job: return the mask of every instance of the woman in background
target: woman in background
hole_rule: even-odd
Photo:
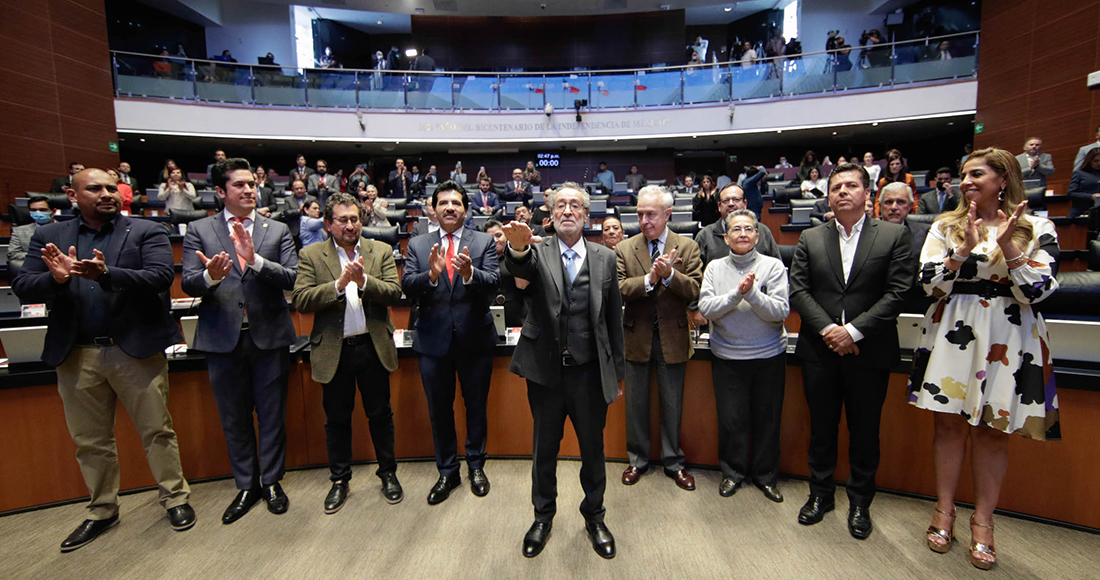
[[[1086,213],[1097,204],[1097,200],[1100,199],[1100,148],[1093,148],[1087,154],[1083,161],[1081,168],[1074,171],[1067,192],[1073,202],[1069,217],[1076,217]]]
[[[118,190],[122,198],[122,210],[128,214],[131,210],[131,206],[133,199],[133,191],[130,185],[121,182],[119,173],[115,169],[107,168],[107,173],[116,180],[117,184]]]
[[[810,171],[807,179],[801,183],[801,191],[803,199],[815,199],[825,197],[828,189],[827,180],[821,177],[820,169],[814,166]]]
[[[303,247],[316,243],[325,241],[326,234],[319,204],[315,199],[311,199],[303,209],[303,213],[300,218],[300,237]]]
[[[158,187],[158,193],[157,198],[162,201],[166,201],[166,210],[176,209],[187,210],[194,209],[193,201],[197,198],[197,193],[193,184],[184,180],[182,168],[176,167],[170,171],[168,179]]]
[[[461,185],[465,184],[467,180],[467,176],[463,171],[461,160],[456,163],[455,169],[450,173],[450,179]]]

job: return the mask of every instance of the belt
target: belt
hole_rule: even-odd
[[[241,331],[245,331],[249,330],[249,325],[246,321],[245,323],[243,323],[241,327]]]
[[[997,283],[986,280],[979,280],[967,282],[959,281],[954,283],[952,287],[951,293],[955,294],[978,295],[985,298],[989,298],[997,296],[1008,297],[1012,296],[1011,286]]]
[[[561,355],[562,367],[568,367],[581,366],[572,355],[567,351]]]
[[[84,343],[78,343],[79,346],[87,346],[110,347],[116,346],[115,341],[110,337],[94,337],[90,342]]]
[[[369,333],[363,333],[365,334],[356,335],[344,338],[342,342],[346,345],[356,345],[363,344],[367,343],[371,341]]]

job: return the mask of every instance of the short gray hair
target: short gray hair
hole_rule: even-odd
[[[746,209],[739,209],[729,213],[725,219],[725,223],[727,231],[728,232],[733,220],[738,217],[749,217],[753,222],[754,228],[758,231],[762,228],[756,215],[753,211]]]
[[[587,191],[581,186],[575,182],[569,181],[565,181],[556,189],[551,189],[546,192],[548,206],[552,211],[555,203],[557,194],[568,189],[573,190],[581,194],[584,211],[587,213],[590,211],[590,197]]]
[[[643,197],[657,197],[664,209],[670,209],[674,204],[674,198],[671,192],[665,187],[657,185],[646,185],[640,189],[637,196],[639,203]]]
[[[879,194],[880,201],[885,194],[896,193],[904,193],[908,199],[909,203],[912,204],[913,200],[913,190],[904,182],[891,182],[883,187]]]

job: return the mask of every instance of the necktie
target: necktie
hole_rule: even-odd
[[[238,259],[239,265],[243,273],[246,269],[246,264],[244,259],[240,254],[235,252]],[[245,218],[235,217],[231,217],[230,221],[241,224],[242,227],[245,227],[244,220],[245,222]],[[234,228],[230,228],[231,237],[235,237],[235,233],[233,229]]]
[[[655,239],[651,241],[651,262],[655,262],[660,255],[659,250],[659,239]]]
[[[445,264],[448,278],[453,284],[454,280],[454,267],[452,261],[455,255],[456,243],[454,236],[451,234],[447,234],[448,243],[448,247],[445,259]]]
[[[567,274],[571,283],[575,280],[578,270],[576,259],[580,256],[571,248],[565,251],[563,255],[565,259],[565,265]]]

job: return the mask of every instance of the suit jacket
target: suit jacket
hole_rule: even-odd
[[[409,199],[412,195],[413,184],[411,174],[407,171],[399,178],[397,169],[389,173],[387,182],[388,198]],[[398,184],[403,183],[403,186]]]
[[[1077,170],[1082,168],[1082,165],[1089,151],[1100,146],[1100,140],[1081,147],[1077,153],[1074,163],[1073,170]]]
[[[65,175],[54,179],[49,190],[50,193],[65,193],[65,188],[71,185],[71,175]]]
[[[911,239],[911,255],[915,263],[916,268],[919,264],[919,259],[923,246],[932,224],[906,220],[904,225],[910,233]]]
[[[313,326],[310,336],[312,379],[323,384],[331,382],[336,374],[342,350],[346,303],[346,295],[336,293],[335,282],[342,272],[338,250],[332,241],[305,246],[300,253],[300,262],[292,300],[296,310],[301,313],[314,313]],[[397,352],[392,336],[395,327],[391,320],[388,307],[397,303],[402,295],[391,247],[374,240],[360,239],[359,252],[363,260],[367,283],[358,292],[362,301],[367,328],[378,357],[385,369],[390,372],[397,370],[398,364]]]
[[[110,244],[104,252],[108,273],[97,282],[108,299],[108,321],[111,336],[124,353],[134,358],[144,358],[163,352],[166,347],[183,341],[179,329],[169,310],[168,293],[174,279],[173,255],[166,228],[156,222],[119,215],[116,219]],[[76,246],[81,219],[73,219],[42,226],[33,234],[23,267],[13,283],[13,289],[23,303],[51,303],[42,361],[55,368],[66,359],[76,340],[78,312],[82,305],[73,279],[57,285],[41,257],[42,247],[51,242],[64,252]]]
[[[532,281],[527,290],[530,296],[530,307],[508,370],[540,385],[557,386],[561,381],[561,331],[559,319],[562,309],[564,286],[561,255],[557,236],[551,236],[530,247],[530,251],[521,258],[515,258],[509,249],[505,251],[505,263],[514,276]],[[597,347],[602,389],[605,401],[609,404],[616,398],[619,381],[624,379],[625,371],[622,301],[617,280],[617,260],[613,251],[601,245],[585,241],[590,275],[590,306],[589,317]]]
[[[139,187],[137,180],[131,176],[128,184],[125,180],[125,176],[120,175],[119,183],[124,183],[130,186],[133,191],[137,195],[141,195],[142,191]]]
[[[496,193],[491,191],[484,194],[488,200],[486,204],[482,204],[482,192],[480,190],[468,194],[470,205],[468,215],[482,215],[481,209],[487,205],[494,211],[500,208],[500,202]]]
[[[1017,161],[1020,163],[1023,179],[1028,180],[1039,180],[1044,189],[1046,186],[1046,178],[1055,172],[1051,155],[1047,153],[1039,153],[1039,163],[1033,170],[1030,166],[1030,162],[1026,153],[1022,153],[1016,156]]]
[[[311,175],[315,174],[314,170],[308,167],[303,167],[302,170],[304,177],[299,176],[299,169],[296,165],[289,173],[289,179],[287,189],[291,189],[291,186],[294,180],[302,179],[306,181],[307,189],[309,185],[308,180]]]
[[[652,266],[649,242],[641,232],[616,245],[618,281],[625,307],[624,317],[625,349],[626,360],[634,362],[647,362],[651,359],[654,319],[658,320],[664,361],[671,364],[686,362],[692,355],[693,349],[689,335],[687,306],[698,299],[703,275],[703,269],[698,245],[689,237],[679,235],[669,229],[663,254],[668,254],[675,248],[680,262],[674,265],[672,278],[667,288],[661,280],[657,281],[652,292],[646,293],[644,278]]]
[[[9,274],[16,274],[22,266],[27,255],[31,240],[34,234],[39,227],[35,222],[14,227],[11,232],[7,255],[7,262],[9,270]]]
[[[284,293],[294,287],[298,263],[293,241],[286,225],[256,214],[252,235],[255,253],[263,257],[264,263],[259,273],[246,265],[244,269],[240,267],[223,212],[189,223],[183,242],[183,269],[182,288],[188,295],[202,298],[194,341],[195,350],[216,353],[230,353],[236,348],[246,310],[253,340],[259,348],[266,350],[287,347],[295,341],[296,335]],[[231,258],[232,266],[229,272],[219,283],[208,287],[203,275],[205,268],[197,256],[198,250],[209,258],[225,250]]]
[[[286,197],[286,208],[273,216],[273,218],[286,224],[294,238],[299,237],[300,225],[301,208],[309,202],[317,199],[307,194],[305,197],[300,200],[296,196],[292,195]]]
[[[515,181],[510,180],[504,184],[503,191],[498,198],[502,201],[522,201],[526,203],[534,197],[531,191],[531,184],[525,181],[521,182],[517,189]]]
[[[705,227],[696,234],[695,241],[699,248],[704,271],[707,264],[714,260],[723,258],[729,255],[731,251],[725,240],[725,221],[721,219]],[[782,261],[778,246],[770,229],[766,224],[759,222],[760,229],[759,236],[755,249],[761,254],[773,257]]]
[[[938,214],[952,211],[958,207],[960,197],[957,191],[952,190],[945,200],[942,211],[938,208],[939,202],[938,196],[939,192],[938,189],[933,189],[922,194],[918,202],[917,214]]]
[[[418,220],[416,224],[415,223],[411,233],[411,237],[415,237],[424,234],[428,233],[428,230],[430,222],[425,223]]]
[[[811,211],[811,218],[815,218],[822,222],[826,222],[825,214],[832,211],[831,208],[828,204],[828,198],[824,197],[816,201]]]
[[[904,295],[912,285],[916,270],[911,253],[911,233],[905,227],[880,220],[865,219],[847,283],[843,278],[843,268],[839,242],[838,224],[835,220],[803,231],[796,249],[790,270],[791,295],[790,302],[801,315],[801,323],[795,356],[810,360],[820,360],[838,356],[827,347],[820,333],[829,324],[841,324],[843,312],[846,320],[865,336],[857,345],[861,352],[854,356],[867,367],[883,369],[890,368],[900,360],[896,323]]]
[[[317,198],[319,202],[323,206],[331,194],[339,192],[339,184],[336,176],[327,174],[323,176],[319,174],[315,173],[308,177],[307,182],[307,195],[311,195]]]
[[[430,283],[429,257],[432,246],[438,244],[442,253],[441,230],[409,239],[402,281],[402,288],[406,296],[417,303],[419,308],[413,350],[418,353],[438,357],[446,356],[452,347],[452,337],[458,350],[477,354],[488,353],[496,344],[498,339],[489,307],[497,295],[499,284],[499,271],[494,239],[491,235],[467,229],[462,232],[457,254],[467,248],[472,260],[472,276],[470,284],[465,284],[456,270],[454,285],[443,271],[434,287]]]

